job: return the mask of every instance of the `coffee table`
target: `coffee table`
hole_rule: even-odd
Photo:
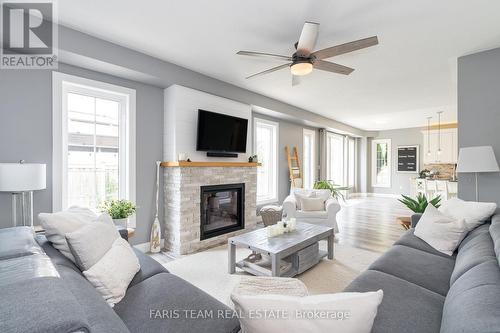
[[[329,227],[307,223],[297,222],[297,227],[295,231],[272,237],[268,237],[266,228],[259,229],[237,236],[228,239],[228,270],[230,274],[235,273],[236,266],[254,275],[267,276],[281,276],[292,277],[315,265],[323,258],[333,259],[334,253],[334,229]],[[236,246],[246,247],[255,253],[259,253],[270,257],[270,267],[261,267],[245,259],[237,263],[236,260]],[[318,241],[327,239],[328,251],[324,251],[318,250]],[[285,271],[281,270],[282,264],[289,263],[289,268]]]

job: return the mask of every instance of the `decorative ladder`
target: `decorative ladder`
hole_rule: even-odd
[[[294,188],[302,188],[303,184],[302,171],[297,149],[294,145],[293,150],[293,155],[292,155],[288,146],[285,146],[285,150],[286,152],[289,170],[291,185]]]

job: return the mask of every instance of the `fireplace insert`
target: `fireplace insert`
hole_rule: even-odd
[[[244,229],[244,207],[245,185],[243,182],[238,184],[227,184],[221,185],[201,186],[200,219],[200,240],[206,239],[234,231]]]

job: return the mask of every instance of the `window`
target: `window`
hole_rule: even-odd
[[[347,162],[348,166],[347,167],[348,172],[347,179],[348,177],[347,186],[353,190],[356,186],[356,176],[357,168],[356,161],[357,163],[356,156],[356,139],[351,137],[350,136],[347,140]]]
[[[335,185],[345,186],[344,167],[344,136],[329,132],[328,132],[326,136],[326,144],[327,166],[327,180],[332,181]]]
[[[277,195],[277,174],[278,162],[277,158],[278,152],[278,123],[257,118],[254,118],[254,153],[258,155],[258,159],[262,164],[262,166],[258,168],[257,177],[257,203],[259,204],[275,202],[278,200]]]
[[[307,129],[303,129],[303,170],[304,184],[304,188],[312,188],[314,184],[315,180],[315,151],[316,147],[315,140],[315,131]]]
[[[130,89],[59,73],[53,73],[53,98],[54,104],[53,123],[54,188],[53,209],[57,211],[75,205],[87,207],[96,210],[107,199],[127,199],[135,202],[135,91]]]
[[[391,139],[382,139],[380,140],[372,140],[372,187],[391,187]]]

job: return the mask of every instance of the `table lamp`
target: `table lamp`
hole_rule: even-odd
[[[476,201],[479,201],[478,182],[478,173],[494,172],[498,172],[500,171],[492,146],[478,146],[472,147],[460,148],[456,173],[475,173],[475,183]]]
[[[33,191],[46,189],[46,164],[25,163],[21,161],[18,163],[0,163],[0,192],[8,192],[12,193],[12,221],[14,226],[18,226],[18,221],[21,225],[33,227]],[[20,204],[21,210],[18,209]]]

